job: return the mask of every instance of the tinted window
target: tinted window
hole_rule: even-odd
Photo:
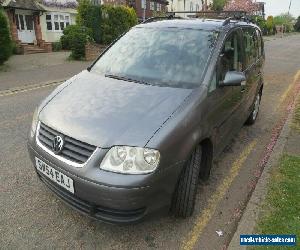
[[[240,37],[238,32],[234,31],[234,32],[230,34],[227,38],[225,42],[220,56],[219,73],[219,78],[218,76],[219,81],[220,81],[224,80],[225,76],[228,71],[241,71],[243,70],[242,57],[242,49],[241,44]]]
[[[158,28],[134,28],[126,34],[109,49],[98,61],[95,65],[92,70],[102,75],[111,74],[149,83],[153,85],[186,88],[194,88],[199,86],[203,74],[211,51],[216,38],[217,34],[210,31],[187,29],[168,28],[164,29]]]
[[[23,15],[19,15],[20,21],[20,26],[21,30],[25,30],[24,20],[24,16]]]
[[[256,32],[257,31],[253,28],[249,28],[251,27],[247,28],[243,28],[243,37],[245,52],[245,58],[246,68],[248,68],[250,66],[257,60],[258,56],[258,40]]]
[[[47,30],[52,30],[52,22],[46,22],[47,28]]]
[[[30,15],[26,15],[25,18],[27,29],[28,30],[33,30],[33,17]]]
[[[262,45],[262,39],[261,34],[259,30],[256,30],[257,37],[258,41],[258,57],[261,57],[262,55],[262,48],[263,50]]]

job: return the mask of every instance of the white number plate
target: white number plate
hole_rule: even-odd
[[[35,159],[36,161],[36,166],[37,170],[50,179],[54,182],[56,183],[70,192],[74,194],[74,187],[73,180],[67,176],[48,165],[41,160],[36,157]]]

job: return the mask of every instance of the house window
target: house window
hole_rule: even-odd
[[[159,3],[157,3],[157,11],[161,11],[161,4]]]
[[[197,5],[196,3],[196,11],[198,12],[200,8],[198,3]]]
[[[25,19],[27,30],[33,30],[33,17],[30,15],[25,15]]]
[[[68,14],[48,13],[50,14],[46,14],[46,20],[47,30],[50,31],[63,31],[65,27],[69,26],[70,24],[70,15]]]
[[[193,11],[193,2],[190,2],[190,11]]]
[[[151,11],[155,10],[155,4],[152,0],[150,3],[150,10],[153,10]]]
[[[52,20],[51,15],[46,15],[46,20],[47,30],[52,30],[52,23],[51,18]]]
[[[143,9],[147,9],[147,5],[146,0],[141,0],[141,8]]]

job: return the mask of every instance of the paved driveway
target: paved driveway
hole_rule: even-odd
[[[37,84],[56,81],[64,80],[85,69],[89,66],[91,62],[83,61],[73,61],[67,60],[71,52],[54,52],[52,53],[31,54],[27,55],[14,55],[5,63],[5,67],[1,67],[6,71],[0,71],[0,91],[12,88],[16,88],[25,85]]]
[[[210,180],[206,183],[201,183],[198,192],[195,212],[192,218],[184,220],[174,218],[170,216],[153,218],[140,224],[128,226],[114,226],[94,221],[72,210],[51,193],[36,177],[26,149],[26,137],[30,127],[32,113],[35,107],[54,87],[49,87],[0,97],[0,201],[0,247],[6,249],[42,249],[49,248],[80,249],[196,249],[221,249],[228,244],[236,228],[237,223],[252,191],[258,175],[258,164],[264,156],[265,149],[269,142],[272,134],[272,130],[282,116],[294,82],[296,73],[300,70],[300,35],[270,41],[266,43],[266,49],[267,57],[265,71],[265,86],[261,112],[255,125],[251,127],[243,127],[235,139],[226,149],[219,160],[214,164]],[[216,234],[216,230],[222,230],[224,234],[221,238]]]

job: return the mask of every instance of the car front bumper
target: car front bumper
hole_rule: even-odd
[[[72,167],[50,155],[42,149],[35,143],[35,138],[30,138],[28,144],[28,149],[31,160],[35,164],[36,157],[74,180],[74,195],[58,185],[36,170],[40,179],[48,188],[69,205],[78,211],[90,217],[110,223],[124,224],[137,222],[156,212],[168,211],[171,203],[172,197],[183,163],[176,164],[161,171],[155,171],[154,173],[145,175],[126,175],[104,171],[99,168],[101,160],[104,156],[107,150],[101,151],[94,155],[84,167],[80,169]]]

